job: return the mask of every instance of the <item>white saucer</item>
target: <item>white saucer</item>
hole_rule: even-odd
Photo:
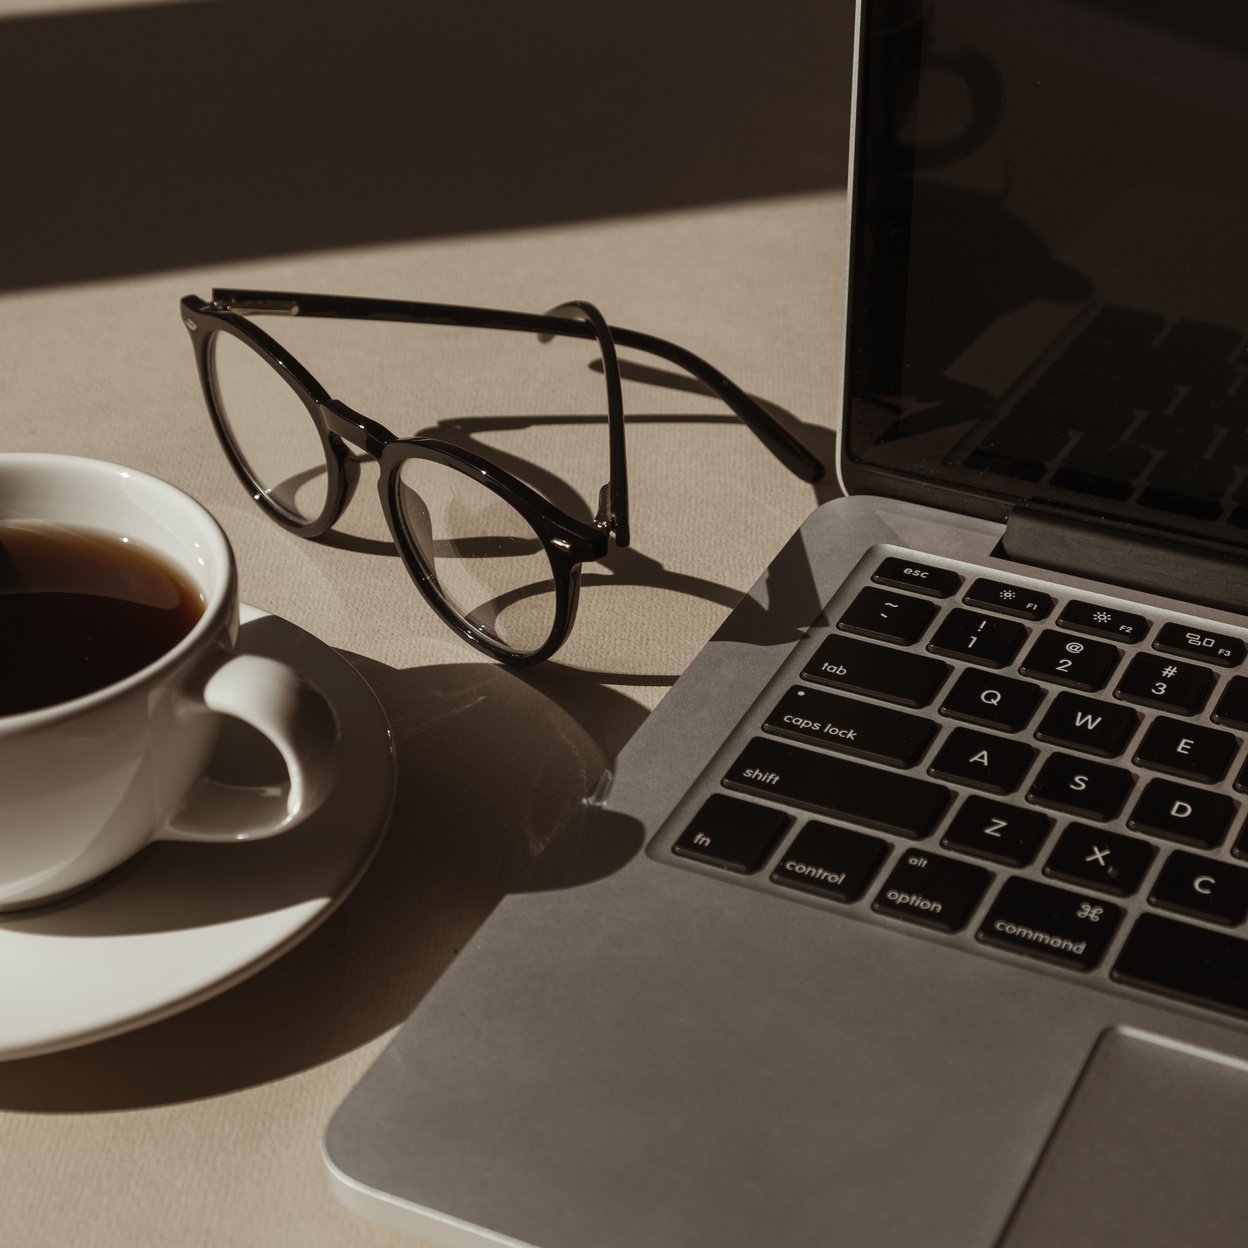
[[[280,618],[243,605],[239,649],[281,659],[300,671],[330,702],[343,732],[336,788],[322,807],[297,828],[268,840],[223,845],[156,843],[86,892],[39,910],[0,917],[0,1060],[28,1057],[99,1040],[166,1017],[219,993],[269,964],[323,921],[349,893],[376,852],[390,811],[395,785],[394,752],[387,721],[371,690],[350,664],[318,639]],[[283,774],[271,746],[251,730],[228,721],[211,774],[224,782],[264,783]]]

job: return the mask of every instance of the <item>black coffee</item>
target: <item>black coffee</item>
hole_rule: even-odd
[[[179,568],[155,550],[117,535],[45,524],[0,523],[0,714],[18,713],[76,698],[123,679],[161,657],[187,635],[203,612],[202,595]]]

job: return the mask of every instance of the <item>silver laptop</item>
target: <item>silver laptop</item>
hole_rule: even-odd
[[[928,0],[926,4],[863,0],[858,24],[851,241],[840,474],[846,494],[812,514],[623,752],[603,789],[487,922],[332,1119],[324,1146],[335,1192],[354,1210],[443,1244],[586,1248],[826,1248],[1243,1245],[1248,1239],[1248,541],[1248,103],[1245,22],[1238,2]]]

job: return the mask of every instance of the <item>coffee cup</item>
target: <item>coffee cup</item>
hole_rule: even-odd
[[[0,910],[14,910],[49,902],[91,884],[154,840],[236,842],[284,833],[317,808],[333,784],[338,726],[327,702],[294,670],[276,659],[238,652],[239,610],[235,559],[225,534],[202,505],[165,481],[119,465],[60,454],[0,454]],[[222,716],[234,716],[255,728],[278,750],[288,774],[286,787],[240,788],[215,783],[207,773]]]

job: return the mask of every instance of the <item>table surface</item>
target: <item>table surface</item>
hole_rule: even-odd
[[[0,1064],[0,1149],[5,1181],[0,1240],[9,1245],[356,1246],[415,1243],[344,1212],[327,1192],[319,1145],[327,1117],[573,804],[583,795],[795,527],[836,485],[799,482],[710,397],[671,385],[671,373],[638,375],[626,383],[634,546],[587,570],[579,621],[558,660],[530,673],[505,670],[464,645],[426,607],[383,542],[375,492],[359,489],[336,545],[304,543],[266,520],[227,469],[204,412],[177,298],[221,285],[409,297],[538,311],[569,298],[593,299],[613,321],[688,345],[781,413],[826,458],[833,449],[842,281],[843,194],[828,191],[550,226],[362,246],[9,292],[0,297],[3,450],[65,451],[123,462],[165,478],[199,498],[221,521],[237,551],[243,600],[288,618],[345,654],[374,689],[394,727],[399,777],[394,813],[377,860],[345,904],[301,945],[245,983],[176,1017],[107,1041],[49,1056]],[[565,370],[529,343],[503,354],[453,331],[286,321],[268,323],[337,394],[404,434],[448,422],[522,470],[591,501],[606,474],[605,424],[584,416],[601,410],[601,377],[586,366],[593,353],[575,343]],[[515,415],[565,415],[565,420],[490,420]]]
[[[399,777],[394,812],[374,865],[332,918],[274,964],[219,997],[157,1024],[72,1051],[0,1065],[0,1241],[5,1247],[366,1248],[417,1242],[350,1216],[331,1198],[319,1154],[323,1128],[335,1107],[805,515],[836,488],[797,481],[723,407],[664,370],[636,373],[625,383],[634,546],[586,570],[578,626],[556,661],[527,672],[502,669],[456,639],[423,603],[386,542],[368,469],[334,544],[301,542],[265,519],[229,471],[207,421],[177,300],[217,285],[362,294],[540,311],[571,298],[595,301],[613,323],[667,337],[699,353],[769,405],[829,463],[833,454],[843,290],[844,179],[853,3],[776,0],[763,22],[754,3],[632,5],[627,13],[560,0],[536,7],[489,0],[466,6],[397,5],[391,0],[10,0],[0,13],[0,165],[6,172],[0,248],[0,451],[63,451],[119,461],[169,479],[219,517],[237,552],[243,600],[283,616],[338,649],[371,685],[393,725]],[[590,514],[607,467],[602,381],[583,342],[541,347],[518,336],[284,319],[267,323],[336,395],[399,432],[465,437],[571,507]]]

